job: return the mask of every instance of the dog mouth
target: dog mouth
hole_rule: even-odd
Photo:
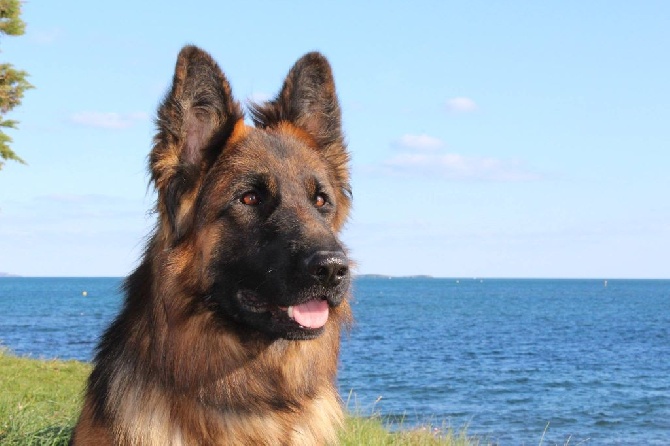
[[[289,332],[298,331],[308,336],[311,334],[318,336],[321,332],[326,324],[330,313],[330,307],[328,301],[324,298],[316,298],[288,306],[281,306],[270,303],[261,298],[254,292],[247,290],[241,290],[236,293],[236,300],[239,308],[245,312],[260,316],[263,315],[270,317],[273,326],[277,327]]]

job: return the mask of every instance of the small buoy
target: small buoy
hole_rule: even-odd
[[[88,293],[86,292],[88,291],[83,291],[82,294],[82,296],[86,297]]]

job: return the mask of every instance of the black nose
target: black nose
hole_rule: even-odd
[[[305,263],[307,269],[307,273],[319,283],[325,287],[335,287],[349,277],[349,261],[342,251],[318,251],[308,257]]]

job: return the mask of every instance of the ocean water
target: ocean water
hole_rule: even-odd
[[[339,379],[341,394],[352,410],[381,414],[394,428],[411,427],[429,422],[438,427],[468,427],[468,433],[500,445],[579,444],[610,445],[670,445],[670,280],[609,280],[606,287],[603,280],[525,280],[398,278],[360,277],[355,280],[353,306],[356,322],[350,334],[344,336]],[[97,338],[121,305],[120,278],[0,278],[0,342],[18,354],[41,358],[57,357],[90,360]]]

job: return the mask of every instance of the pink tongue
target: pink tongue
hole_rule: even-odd
[[[324,326],[328,318],[329,312],[329,308],[327,302],[324,300],[313,300],[302,304],[294,306],[292,312],[293,319],[302,326],[305,327],[314,329]]]

